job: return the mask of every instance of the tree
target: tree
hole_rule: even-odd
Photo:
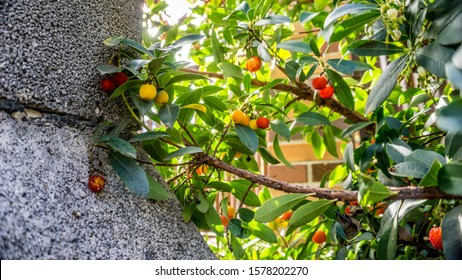
[[[173,192],[184,206],[184,218],[216,233],[218,241],[226,243],[236,258],[368,258],[379,259],[462,258],[462,232],[461,220],[462,128],[460,91],[462,78],[460,20],[462,16],[462,4],[451,1],[266,1],[211,1],[196,4],[191,13],[172,26],[161,18],[167,3],[160,1],[148,1],[147,25],[157,27],[157,34],[150,36],[146,31],[142,44],[123,37],[111,37],[104,42],[116,51],[109,65],[98,66],[101,74],[109,76],[122,71],[131,77],[113,91],[110,98],[121,98],[132,116],[146,130],[140,133],[126,127],[127,122],[104,124],[95,133],[95,142],[108,150],[111,163],[128,188],[149,199],[164,199],[168,196],[153,179],[147,178],[142,165],[155,165],[170,184]],[[343,181],[344,191],[326,188],[325,180],[320,187],[288,184],[259,174],[255,159],[256,155],[270,164],[282,163],[290,166],[279,146],[279,139],[289,140],[294,133],[300,133],[320,155],[326,150],[336,156],[336,141],[342,141],[345,163],[339,170],[341,177],[331,184]],[[219,192],[230,193],[242,202],[236,214],[228,216],[228,201],[224,198],[218,211],[212,206]],[[427,235],[432,227],[442,225],[444,251],[437,250],[428,242]],[[252,120],[268,118],[270,129],[276,133],[273,143],[275,155],[267,150],[266,129],[260,129]],[[256,238],[274,244],[269,250],[256,245],[245,251],[240,242]],[[289,193],[272,199],[266,187],[258,195],[251,190],[260,185]],[[175,54],[186,46],[190,46],[189,55],[195,64],[177,60]],[[327,241],[319,245],[310,240],[317,231],[327,231]],[[343,58],[328,59],[325,51],[336,44]],[[332,123],[342,118],[350,126],[343,131]],[[285,79],[272,79],[271,69],[277,69],[285,75]],[[139,158],[133,143],[149,155],[149,160]],[[303,25],[304,31],[294,31],[294,24]],[[359,134],[363,137],[359,143],[351,136]],[[324,77],[328,85],[321,79],[312,84],[317,76]],[[379,57],[387,66],[378,67]],[[336,92],[331,98],[325,88]],[[144,121],[152,120],[153,128]]]

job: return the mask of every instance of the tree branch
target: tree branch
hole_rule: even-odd
[[[291,184],[270,178],[266,176],[253,173],[243,169],[241,169],[226,163],[217,158],[208,155],[204,153],[198,153],[194,155],[198,161],[199,160],[209,165],[248,180],[254,183],[266,186],[270,188],[290,193],[314,193],[315,197],[327,199],[337,199],[345,201],[357,200],[358,191],[338,190],[314,187],[310,187],[305,185]],[[397,194],[388,198],[392,200],[411,199],[462,199],[462,196],[452,195],[440,192],[438,188],[434,187],[423,188],[415,187],[389,187],[388,189],[393,192],[396,192]]]
[[[325,106],[342,115],[355,123],[366,122],[371,121],[357,112],[349,109],[344,106],[340,102],[336,100],[331,98],[327,99],[323,99],[318,96],[314,100],[314,91],[307,85],[303,83],[297,83],[297,86],[288,85],[284,84],[278,84],[272,87],[272,89],[289,92],[303,99],[307,100],[312,101],[319,105]],[[188,68],[181,68],[180,71],[202,75],[213,78],[224,79],[223,75],[218,73],[208,72],[199,71],[194,69]],[[254,85],[260,87],[267,85],[268,83],[254,79],[250,82]],[[375,126],[376,125],[372,124],[365,128],[368,133],[373,134],[375,133]]]

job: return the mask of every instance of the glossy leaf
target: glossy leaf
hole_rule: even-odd
[[[410,212],[417,207],[423,204],[427,200],[423,199],[418,200],[412,199],[408,199],[406,200],[399,200],[392,203],[388,206],[382,218],[379,232],[377,234],[377,238],[380,238],[385,231],[392,227],[394,218],[396,215],[398,223]]]
[[[346,138],[350,136],[354,133],[368,126],[374,122],[360,122],[362,123],[357,123],[352,125],[344,130],[341,135],[342,138]]]
[[[412,149],[411,148],[407,143],[402,140],[398,138],[394,139],[389,143],[386,143],[386,151],[388,155],[395,163],[399,163],[404,161],[406,157],[412,153]]]
[[[199,111],[203,113],[207,113],[207,107],[205,105],[201,104],[187,104],[189,105],[185,105],[180,108],[183,109],[193,109]]]
[[[204,152],[201,148],[192,146],[187,146],[189,147],[183,147],[171,153],[167,156],[166,156],[164,160],[167,161],[180,156],[187,155]]]
[[[391,196],[396,195],[396,193],[391,191],[386,187],[371,177],[363,175],[359,176],[359,189],[358,200],[362,206],[372,205],[377,202],[379,202]]]
[[[456,133],[452,130],[450,130],[447,134],[445,138],[445,153],[447,157],[454,160],[455,161],[462,161],[462,133]]]
[[[168,192],[165,189],[161,184],[149,176],[148,175],[149,188],[149,192],[146,197],[146,198],[160,201],[163,200],[167,200],[172,199],[173,196]]]
[[[384,101],[388,98],[397,83],[397,79],[406,65],[408,60],[408,55],[404,55],[390,63],[385,69],[375,85],[372,89],[370,93],[366,103],[365,114],[368,114],[380,107]]]
[[[308,43],[301,41],[285,41],[278,44],[277,47],[283,49],[293,52],[303,53],[306,54],[310,54],[312,51],[310,46]]]
[[[206,77],[201,75],[189,73],[187,74],[181,74],[173,76],[166,85],[166,87],[172,84],[184,81],[190,81],[202,79],[209,79]]]
[[[291,134],[289,129],[285,122],[279,119],[277,119],[272,121],[271,120],[270,126],[273,131],[282,136],[282,137],[288,141],[290,141],[290,138]]]
[[[267,226],[267,225],[253,221],[249,223],[249,226],[252,230],[252,234],[260,239],[269,243],[277,243],[277,238],[275,234],[272,229]]]
[[[273,147],[276,157],[283,163],[287,166],[292,168],[293,166],[285,157],[285,156],[280,146],[279,141],[278,135],[277,133],[274,137],[273,142]]]
[[[147,131],[149,132],[144,132],[136,135],[129,140],[129,142],[135,142],[147,140],[151,140],[160,138],[169,137],[169,134],[165,132],[161,131]]]
[[[161,107],[159,111],[159,116],[163,123],[168,127],[172,128],[178,117],[180,109],[178,105],[169,103]]]
[[[435,159],[434,160],[429,170],[419,183],[419,186],[426,186],[424,187],[433,186],[438,186],[438,173],[442,166],[442,165],[439,160]]]
[[[109,161],[114,171],[129,189],[136,194],[145,198],[149,193],[150,188],[148,179],[145,172],[138,164],[134,159],[125,156],[117,152],[109,151]]]
[[[253,130],[249,127],[244,125],[236,124],[235,126],[235,130],[237,135],[243,144],[254,154],[257,150],[258,146],[258,137],[254,130]]]
[[[269,25],[287,23],[290,23],[291,21],[289,17],[282,15],[271,15],[258,21],[253,25],[258,26],[260,26]]]
[[[335,95],[340,102],[346,107],[351,110],[355,109],[354,108],[354,100],[351,91],[350,87],[348,85],[340,75],[334,71],[330,70],[331,69],[326,69],[326,72],[329,78],[330,82],[333,86],[335,90]]]
[[[439,111],[439,115],[436,121],[438,127],[443,130],[447,131],[451,130],[453,132],[462,134],[462,100],[458,100],[451,103],[447,106]]]
[[[122,71],[124,68],[112,66],[113,65],[99,65],[97,68],[97,69],[100,73],[102,75],[110,74]]]
[[[301,194],[294,193],[290,194],[286,194],[267,200],[261,207],[257,209],[254,219],[259,222],[264,223],[270,222],[286,212],[298,204],[306,198],[310,194]]]
[[[99,138],[98,141],[106,143],[111,149],[125,156],[136,159],[137,155],[136,149],[128,142],[117,137],[106,135]]]
[[[449,211],[446,214],[442,222],[442,233],[443,251],[444,255],[447,260],[462,260],[462,204]]]
[[[446,78],[445,65],[446,62],[450,62],[453,54],[454,54],[454,50],[450,48],[445,47],[436,43],[432,43],[434,44],[429,45],[418,50],[417,51],[416,59],[418,63],[424,67],[430,72],[442,78]]]
[[[265,162],[266,162],[270,164],[278,164],[281,162],[273,156],[266,148],[260,147],[259,146],[258,151]]]
[[[239,181],[232,181],[231,184],[232,189],[231,193],[242,202],[246,205],[253,207],[257,207],[261,205],[260,201],[258,197],[252,190],[248,191],[249,187],[249,186],[248,182],[242,183]]]
[[[232,78],[238,82],[241,82],[243,78],[243,76],[242,69],[239,67],[231,63],[227,62],[222,62],[219,66],[222,70],[225,80],[229,79],[227,78]]]
[[[298,208],[294,212],[288,223],[293,226],[299,226],[304,225],[308,223],[318,217],[326,211],[336,200],[320,200],[316,201],[312,201]]]
[[[328,152],[335,157],[338,157],[337,146],[337,144],[335,136],[333,133],[332,128],[329,126],[327,126],[323,128],[323,140],[325,145]]]
[[[186,44],[192,43],[200,40],[204,38],[205,37],[204,35],[196,34],[189,34],[179,39],[170,45],[172,47],[177,47],[182,46]]]
[[[372,11],[378,10],[378,6],[373,4],[347,4],[338,7],[329,14],[326,19],[324,23],[324,27],[326,27],[344,16],[362,13],[368,13]]]
[[[439,189],[445,193],[455,195],[462,195],[462,164],[447,164],[440,169],[438,173],[438,183]]]
[[[351,16],[339,24],[334,25],[334,29],[332,34],[329,38],[330,43],[339,41],[344,38],[353,33],[359,29],[363,29],[366,24],[374,20],[381,15],[379,11],[370,11],[372,12]]]
[[[348,51],[355,55],[362,56],[374,56],[389,55],[403,52],[405,50],[400,47],[393,44],[378,41],[368,40],[358,40],[353,43],[347,47]]]
[[[318,113],[314,112],[306,112],[299,115],[295,118],[296,122],[306,125],[311,126],[316,126],[321,125],[330,126],[331,124],[328,118]]]

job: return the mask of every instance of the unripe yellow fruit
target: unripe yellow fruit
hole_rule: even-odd
[[[157,93],[157,90],[154,85],[150,84],[145,84],[141,86],[139,91],[140,97],[141,99],[146,100],[152,100],[156,97]]]
[[[160,90],[162,91],[158,92],[154,100],[157,105],[161,106],[167,104],[169,100],[169,96],[167,92],[164,90]]]
[[[237,124],[241,124],[244,125],[249,126],[250,118],[249,116],[248,116],[240,110],[234,110],[231,115],[231,119]]]
[[[257,130],[258,128],[257,124],[257,120],[256,119],[252,119],[251,121],[250,119],[249,126],[250,128],[254,130]]]

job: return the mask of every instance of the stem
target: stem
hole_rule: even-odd
[[[148,131],[151,131],[151,128],[149,127],[135,114],[133,110],[129,104],[124,92],[122,95],[123,101],[130,113],[133,118],[142,126]]]
[[[187,134],[190,138],[195,146],[199,146],[198,145],[195,140],[194,138],[184,124],[179,120],[177,120],[179,124]]]

